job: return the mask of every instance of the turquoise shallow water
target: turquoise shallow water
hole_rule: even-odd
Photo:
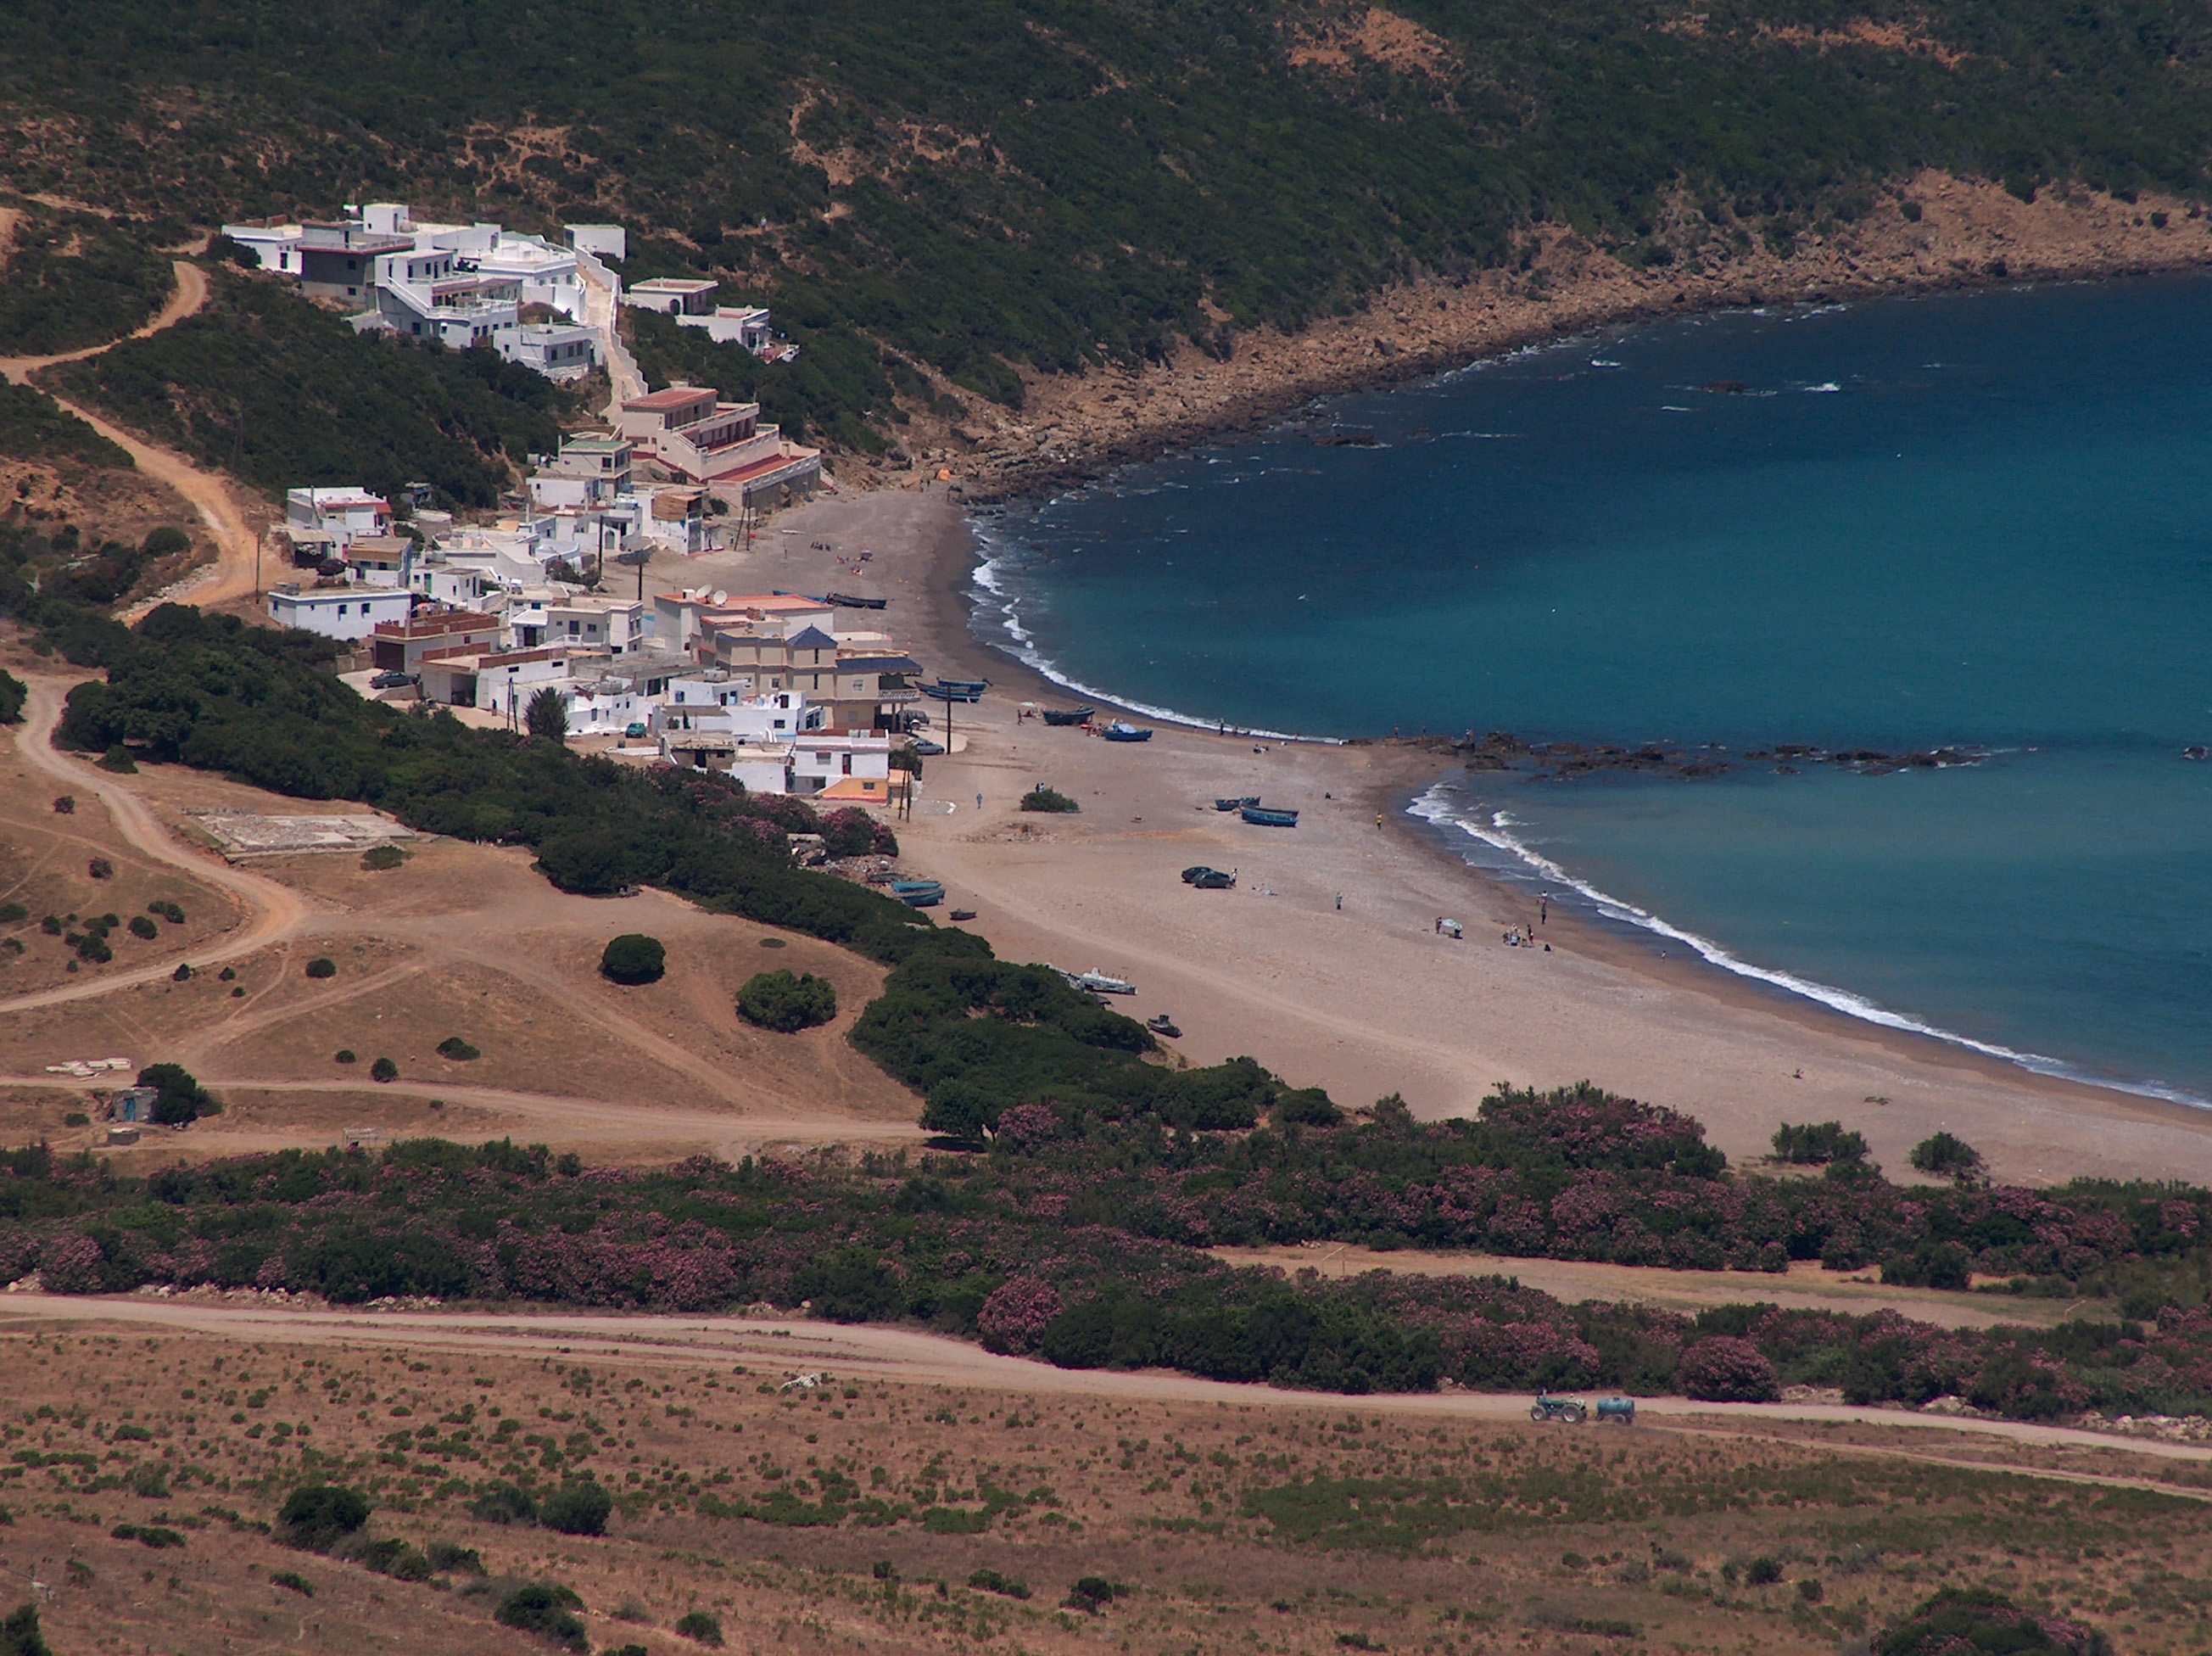
[[[1879,776],[1743,763],[1706,782],[1616,776],[1565,784],[1455,772],[1413,807],[1472,859],[1794,994],[2150,1091],[2212,1097],[2212,765],[2179,757],[2212,737],[2212,280],[2172,278],[1704,318],[1565,344],[1416,386],[1325,405],[1305,423],[1136,467],[1091,489],[987,521],[978,627],[1061,679],[1162,713],[1311,735],[1506,729],[1527,737],[1741,749],[1783,741],[1890,750],[1968,745],[1988,753],[1977,765]],[[1373,435],[1373,446],[1317,446],[1327,429]]]

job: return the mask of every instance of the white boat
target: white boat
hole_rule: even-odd
[[[1073,980],[1076,986],[1098,994],[1133,995],[1137,992],[1133,983],[1104,974],[1094,969]]]

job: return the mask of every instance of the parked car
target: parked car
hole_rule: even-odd
[[[626,740],[633,740],[645,737],[648,733],[648,728],[646,723],[640,721],[632,721],[626,726],[623,734]]]
[[[945,746],[928,739],[921,739],[915,741],[912,750],[915,753],[926,757],[941,755],[946,752]]]
[[[371,688],[378,690],[398,688],[417,682],[415,675],[398,671],[383,671],[376,673],[370,680]]]

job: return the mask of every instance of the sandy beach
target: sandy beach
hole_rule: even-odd
[[[1246,1053],[1297,1083],[1321,1085],[1349,1106],[1396,1092],[1424,1118],[1471,1112],[1497,1082],[1547,1087],[1583,1080],[1695,1115],[1732,1159],[1760,1155],[1778,1122],[1835,1119],[1863,1133],[1892,1176],[1907,1178],[1910,1146],[1942,1127],[1981,1148],[1999,1178],[2035,1184],[2087,1175],[2212,1179],[2212,1118],[2190,1108],[2043,1077],[1930,1039],[1884,1031],[1553,915],[1538,948],[1504,947],[1504,930],[1537,920],[1526,901],[1452,857],[1402,813],[1405,801],[1454,763],[1447,751],[1409,742],[1334,746],[1267,742],[1163,726],[1147,744],[1115,744],[1018,716],[1023,703],[1068,705],[1066,692],[970,636],[967,593],[975,553],[960,504],[941,485],[829,496],[777,517],[753,549],[654,563],[661,585],[881,594],[890,600],[877,622],[912,649],[929,671],[993,680],[981,703],[952,709],[956,752],[928,759],[915,816],[898,826],[908,866],[947,882],[949,898],[1001,954],[1128,978],[1139,993],[1116,1006],[1141,1017],[1168,1011],[1185,1033],[1174,1048],[1194,1064]],[[1256,794],[1304,812],[1297,830],[1260,829],[1212,808],[1215,796]],[[1024,814],[1016,801],[1036,782],[1075,797],[1079,815]],[[1237,871],[1233,892],[1193,892],[1177,875],[1195,862]],[[1464,941],[1437,934],[1443,915],[1463,922]]]

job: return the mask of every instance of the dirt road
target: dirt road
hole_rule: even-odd
[[[237,896],[247,907],[250,917],[242,928],[218,944],[194,951],[195,969],[249,955],[298,931],[308,921],[312,908],[297,891],[182,845],[116,776],[57,751],[51,744],[71,680],[35,677],[27,679],[29,689],[24,723],[16,734],[16,752],[25,762],[76,794],[95,795],[108,812],[122,837],[134,850]],[[178,959],[173,957],[128,970],[0,1001],[0,1014],[103,995],[130,985],[167,978],[174,972]]]
[[[0,1330],[18,1330],[58,1323],[199,1333],[244,1340],[322,1345],[343,1342],[429,1352],[583,1356],[669,1367],[733,1362],[769,1375],[826,1372],[838,1379],[1130,1400],[1211,1403],[1269,1408],[1498,1422],[1526,1421],[1525,1397],[1462,1391],[1346,1397],[1206,1380],[1155,1371],[1064,1370],[911,1329],[728,1317],[526,1311],[511,1313],[310,1310],[146,1296],[78,1298],[24,1293],[0,1297]],[[1665,1429],[1745,1431],[1764,1423],[1820,1422],[1916,1429],[1991,1443],[2124,1452],[2164,1461],[2212,1464],[2212,1447],[2116,1437],[2067,1428],[1838,1405],[1715,1403],[1678,1398],[1638,1399],[1639,1417]],[[1790,1438],[1801,1447],[1910,1458],[1920,1462],[2212,1500],[2212,1492],[2169,1486],[2151,1478],[2018,1466],[1875,1445],[1808,1445]]]
[[[204,607],[249,594],[256,590],[255,564],[258,539],[234,485],[219,474],[204,470],[183,456],[131,433],[76,403],[48,390],[56,402],[129,454],[140,472],[173,490],[193,506],[217,549],[217,560],[171,588],[118,613],[127,625],[158,603],[188,594]],[[207,277],[198,266],[179,259],[173,264],[177,286],[170,299],[150,320],[123,338],[143,339],[198,313],[210,298]],[[0,375],[21,384],[38,368],[94,357],[124,341],[118,339],[101,345],[48,356],[0,359]]]

